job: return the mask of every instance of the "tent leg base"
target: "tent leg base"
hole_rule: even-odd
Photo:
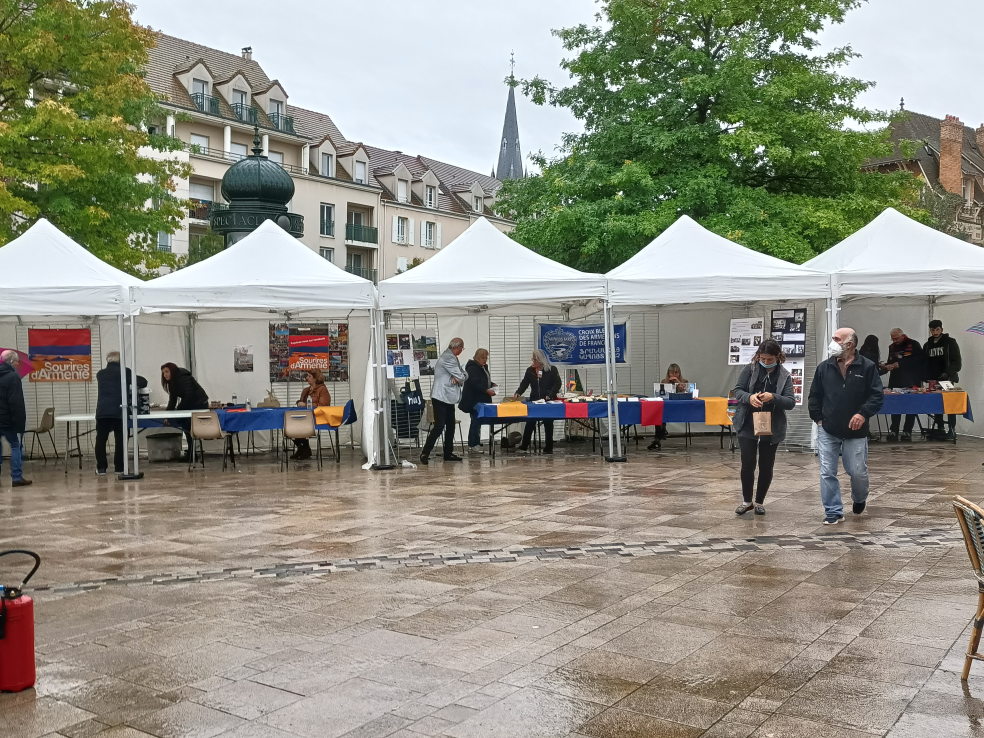
[[[620,463],[627,462],[627,457],[623,456],[615,457],[617,456],[606,456],[605,461],[609,463]]]
[[[117,477],[120,481],[128,481],[139,480],[144,478],[144,472],[134,473],[119,474]]]

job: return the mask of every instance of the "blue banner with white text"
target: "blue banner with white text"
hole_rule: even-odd
[[[539,333],[537,344],[555,365],[568,367],[605,364],[605,328],[603,324],[544,324],[538,324]],[[627,352],[627,323],[615,324],[615,335],[614,342],[616,363],[625,365]]]

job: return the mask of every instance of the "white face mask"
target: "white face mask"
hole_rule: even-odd
[[[842,345],[837,342],[832,340],[828,346],[828,350],[831,356],[835,357],[839,357],[843,353],[844,349]]]

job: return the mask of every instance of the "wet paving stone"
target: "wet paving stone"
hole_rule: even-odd
[[[323,738],[500,738],[677,738],[821,738],[984,736],[984,667],[977,663],[967,684],[959,680],[977,589],[951,506],[951,498],[984,490],[983,442],[871,448],[872,491],[867,512],[831,529],[821,525],[816,458],[808,454],[782,454],[764,518],[735,518],[738,459],[711,439],[698,439],[690,450],[670,449],[615,466],[563,451],[550,458],[469,459],[462,465],[367,474],[354,458],[318,470],[301,465],[282,475],[269,457],[250,457],[235,473],[151,464],[146,479],[127,483],[30,461],[31,489],[0,488],[0,549],[37,547],[45,562],[30,588],[36,602],[38,685],[25,693],[0,695],[0,734],[14,738]],[[0,560],[0,583],[23,576],[12,560]]]

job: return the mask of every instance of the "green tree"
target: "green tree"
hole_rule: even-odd
[[[840,22],[861,0],[602,0],[598,23],[555,31],[570,55],[562,64],[572,77],[569,86],[556,88],[542,78],[523,81],[523,90],[536,103],[566,107],[583,123],[584,133],[565,135],[557,157],[535,156],[542,174],[506,183],[497,202],[498,212],[518,218],[515,239],[551,257],[581,269],[603,272],[626,260],[685,213],[710,229],[750,248],[800,263],[838,242],[890,205],[926,220],[927,214],[915,206],[917,184],[908,173],[884,175],[862,169],[865,162],[890,150],[885,131],[869,132],[888,116],[855,105],[856,98],[870,84],[838,73],[854,53],[848,48],[820,52],[815,36],[826,24]]]
[[[42,216],[104,260],[135,275],[175,261],[173,255],[157,251],[157,234],[161,231],[172,233],[181,224],[185,202],[174,196],[174,178],[188,175],[187,167],[167,155],[181,144],[164,135],[148,135],[147,123],[161,116],[157,101],[143,77],[148,51],[154,43],[153,32],[132,22],[129,5],[119,0],[0,0],[0,245],[21,233]]]

